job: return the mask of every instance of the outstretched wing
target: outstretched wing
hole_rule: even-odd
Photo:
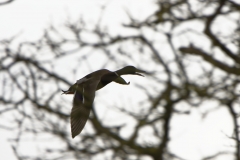
[[[77,89],[75,92],[73,100],[73,105],[71,113],[71,126],[72,138],[73,138],[79,134],[80,134],[84,127],[89,117],[93,102],[95,97],[95,93],[99,80],[88,80],[88,82],[80,85],[79,84]]]

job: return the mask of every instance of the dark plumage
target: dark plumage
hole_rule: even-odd
[[[120,76],[123,75],[127,75],[127,74],[143,76],[139,73],[144,73],[144,71],[136,68],[133,66],[127,66],[123,68],[114,72],[112,72],[106,69],[102,69],[89,74],[84,77],[80,79],[74,84],[66,91],[63,91],[63,94],[74,94],[72,111],[71,112],[71,126],[72,138],[81,133],[82,129],[83,129],[90,114],[95,95],[95,91],[96,91],[102,88],[113,81],[120,84],[126,85],[130,84],[128,83]]]

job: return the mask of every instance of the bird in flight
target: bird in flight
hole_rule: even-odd
[[[106,69],[97,70],[97,71],[91,73],[80,79],[74,84],[66,91],[62,90],[63,94],[74,94],[73,101],[73,106],[72,108],[70,118],[71,116],[71,128],[72,138],[73,138],[79,134],[80,134],[84,127],[89,117],[92,106],[95,96],[95,91],[96,91],[102,88],[108,84],[112,82],[115,82],[120,84],[127,85],[131,83],[129,81],[128,83],[120,76],[122,75],[126,75],[128,74],[133,75],[144,76],[143,75],[139,73],[144,73],[145,71],[138,69],[133,66],[127,66],[123,68],[114,72],[110,71]]]

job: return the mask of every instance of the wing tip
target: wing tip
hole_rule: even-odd
[[[72,138],[73,140],[76,136],[77,135],[72,134]]]

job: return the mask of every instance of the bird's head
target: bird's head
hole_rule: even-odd
[[[127,66],[121,69],[116,71],[116,73],[120,76],[121,75],[125,75],[127,74],[136,75],[142,76],[145,77],[141,74],[139,73],[145,73],[145,71],[135,68],[137,67],[131,66]]]

